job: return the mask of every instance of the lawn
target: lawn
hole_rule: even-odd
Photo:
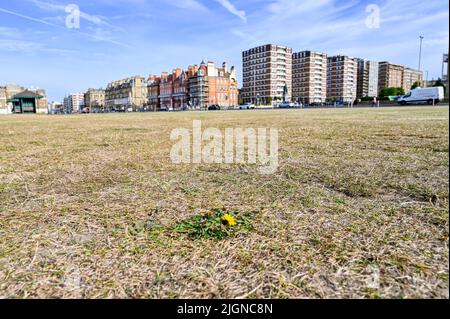
[[[56,116],[2,116],[0,120],[0,298],[340,298],[449,298],[449,108],[443,106],[416,108],[259,111],[190,113],[127,114]],[[276,175],[261,175],[256,165],[172,164],[169,155],[173,143],[169,139],[172,128],[190,128],[196,119],[202,120],[204,127],[279,128],[280,165]],[[203,216],[214,216],[218,211],[237,215],[238,227],[223,236],[191,236],[193,227],[200,227]]]

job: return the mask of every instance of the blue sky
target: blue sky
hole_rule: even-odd
[[[15,83],[47,89],[49,100],[61,100],[66,93],[84,91],[90,87],[105,87],[109,81],[135,75],[159,74],[163,71],[211,60],[221,64],[224,60],[236,67],[241,78],[241,51],[255,46],[270,43],[291,46],[295,51],[315,50],[333,54],[343,54],[380,61],[386,60],[417,68],[419,52],[419,35],[425,36],[423,51],[423,70],[429,70],[429,79],[440,77],[442,54],[448,50],[449,39],[449,2],[441,0],[372,0],[368,1],[348,0],[87,0],[21,0],[9,1],[1,0],[0,5],[0,84]],[[64,9],[70,4],[76,4],[81,10],[80,29],[68,29],[65,25],[67,14]],[[372,3],[380,8],[380,28],[368,28],[365,21],[369,15],[366,9]]]

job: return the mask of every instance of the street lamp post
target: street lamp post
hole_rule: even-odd
[[[419,39],[420,37],[420,42],[419,59],[419,63],[418,70],[420,73],[421,69],[422,65],[421,66],[422,62],[422,48],[424,36],[420,36]]]

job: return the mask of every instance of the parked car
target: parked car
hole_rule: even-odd
[[[399,97],[396,101],[401,105],[406,105],[410,103],[424,103],[433,104],[433,102],[437,104],[444,99],[444,91],[443,87],[433,87],[429,88],[417,88],[412,90],[406,95]]]
[[[221,107],[218,105],[212,105],[208,107],[208,111],[221,110]]]
[[[240,104],[239,109],[244,110],[244,109],[248,110],[250,109],[254,109],[257,107],[253,104],[251,103],[247,103],[242,105],[241,106]]]
[[[295,108],[296,106],[296,104],[294,103],[288,102],[284,102],[280,104],[279,105],[278,107],[283,109],[290,108]]]

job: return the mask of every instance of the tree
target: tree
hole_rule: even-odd
[[[382,88],[379,95],[380,95],[380,99],[385,100],[389,99],[390,96],[400,96],[405,94],[405,92],[403,88],[399,87],[390,87],[388,88]]]
[[[396,88],[397,91],[395,95],[398,96],[405,95],[405,90],[401,87]]]
[[[413,90],[419,87],[420,87],[420,82],[417,81],[412,85],[411,90]]]
[[[442,80],[441,78],[438,78],[433,86],[434,87],[441,87],[439,86],[445,87],[445,85]]]
[[[243,89],[238,89],[238,101],[239,105],[240,105],[244,104],[243,95]]]
[[[433,86],[434,87],[443,87],[444,89],[444,96],[446,93],[447,88],[445,83],[443,82],[441,78],[438,78],[438,79]]]

